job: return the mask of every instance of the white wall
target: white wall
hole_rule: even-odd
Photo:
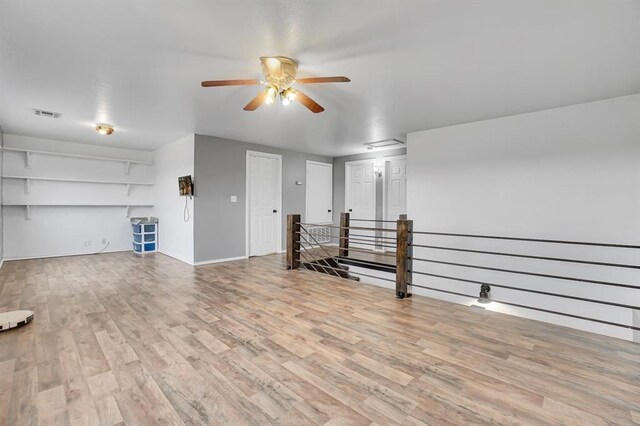
[[[104,251],[131,250],[131,231],[125,208],[109,206],[113,204],[153,204],[153,186],[133,186],[128,197],[125,192],[125,185],[70,182],[32,181],[30,194],[25,194],[25,181],[21,179],[10,179],[5,176],[21,176],[118,181],[153,182],[153,166],[132,164],[129,175],[124,174],[124,163],[80,158],[32,154],[30,168],[25,168],[24,153],[5,151],[3,157],[3,190],[4,260],[93,253],[105,248],[103,240],[110,242]],[[151,160],[152,153],[148,152],[88,145],[5,134],[4,146],[9,147],[136,160]],[[38,203],[55,204],[108,204],[103,207],[60,206],[37,206]],[[30,220],[25,220],[25,206],[8,206],[15,203],[33,203]],[[131,216],[149,215],[152,208],[131,208]]]
[[[0,268],[4,261],[3,238],[4,233],[3,232],[3,207],[1,203],[3,196],[2,183],[3,161],[3,152],[1,149],[4,143],[3,141],[4,139],[2,128],[0,126]]]
[[[194,157],[195,135],[191,134],[186,137],[166,145],[155,151],[155,204],[154,215],[159,218],[159,251],[165,254],[190,264],[194,264],[194,202],[197,197],[198,185],[194,178],[195,195],[194,199],[179,196],[178,183],[178,177],[186,175],[194,175]],[[187,201],[191,218],[186,223],[183,217],[185,205]]]
[[[415,230],[512,236],[629,244],[640,244],[640,94],[592,103],[408,134],[408,213]],[[638,306],[640,302],[640,290],[617,288],[585,283],[504,273],[421,262],[414,262],[414,269],[452,276],[556,292]],[[441,260],[580,277],[640,285],[640,277],[637,270],[520,259],[428,249],[416,249],[414,256]],[[601,248],[458,238],[417,236],[416,243],[431,243],[459,247],[623,263],[640,264],[639,250]],[[634,320],[633,310],[532,294],[493,287],[491,294],[494,298],[631,325]],[[490,309],[496,310],[628,339],[634,338],[631,330],[492,303]],[[471,294],[478,294],[479,285],[414,275],[414,283]],[[471,303],[472,299],[428,291],[422,293],[460,303]],[[640,316],[636,310],[635,326],[640,326]]]

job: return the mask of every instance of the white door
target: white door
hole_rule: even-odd
[[[332,222],[332,165],[330,164],[311,161],[306,161],[306,191],[305,195],[306,205],[306,212],[304,221],[310,223],[316,223],[323,224]]]
[[[360,219],[375,220],[376,216],[376,177],[374,172],[375,160],[365,160],[367,161],[349,162],[345,163],[345,205],[346,211],[350,213],[350,217],[354,219]],[[374,243],[375,231],[355,230],[350,233],[362,235],[361,240],[368,240],[367,244]],[[361,222],[359,221],[350,222],[350,226],[375,228],[377,224],[373,221]],[[350,246],[371,249],[375,248],[373,246],[359,245],[354,242],[350,242]]]
[[[280,244],[281,204],[281,157],[277,155],[247,151],[247,187],[248,227],[247,231],[248,239],[248,256],[259,256],[278,252]]]
[[[406,158],[400,158],[387,161],[386,186],[387,191],[386,196],[386,220],[397,220],[400,214],[406,214],[407,199],[406,198],[406,182],[407,178],[406,169]]]

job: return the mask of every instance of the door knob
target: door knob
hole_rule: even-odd
[[[352,209],[348,209],[349,212],[352,212]]]
[[[328,209],[328,212],[331,212],[331,209]]]
[[[275,209],[273,209],[273,213],[277,213],[277,210]]]

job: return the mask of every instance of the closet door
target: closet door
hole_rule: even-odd
[[[306,191],[305,195],[306,205],[306,212],[304,221],[308,223],[316,223],[323,224],[332,222],[332,164],[316,162],[307,160],[306,165]]]

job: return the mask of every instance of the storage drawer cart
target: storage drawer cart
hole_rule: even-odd
[[[153,217],[137,217],[135,218],[131,218],[131,222],[133,234],[133,251],[138,254],[152,253],[157,251],[157,241],[158,219]]]

